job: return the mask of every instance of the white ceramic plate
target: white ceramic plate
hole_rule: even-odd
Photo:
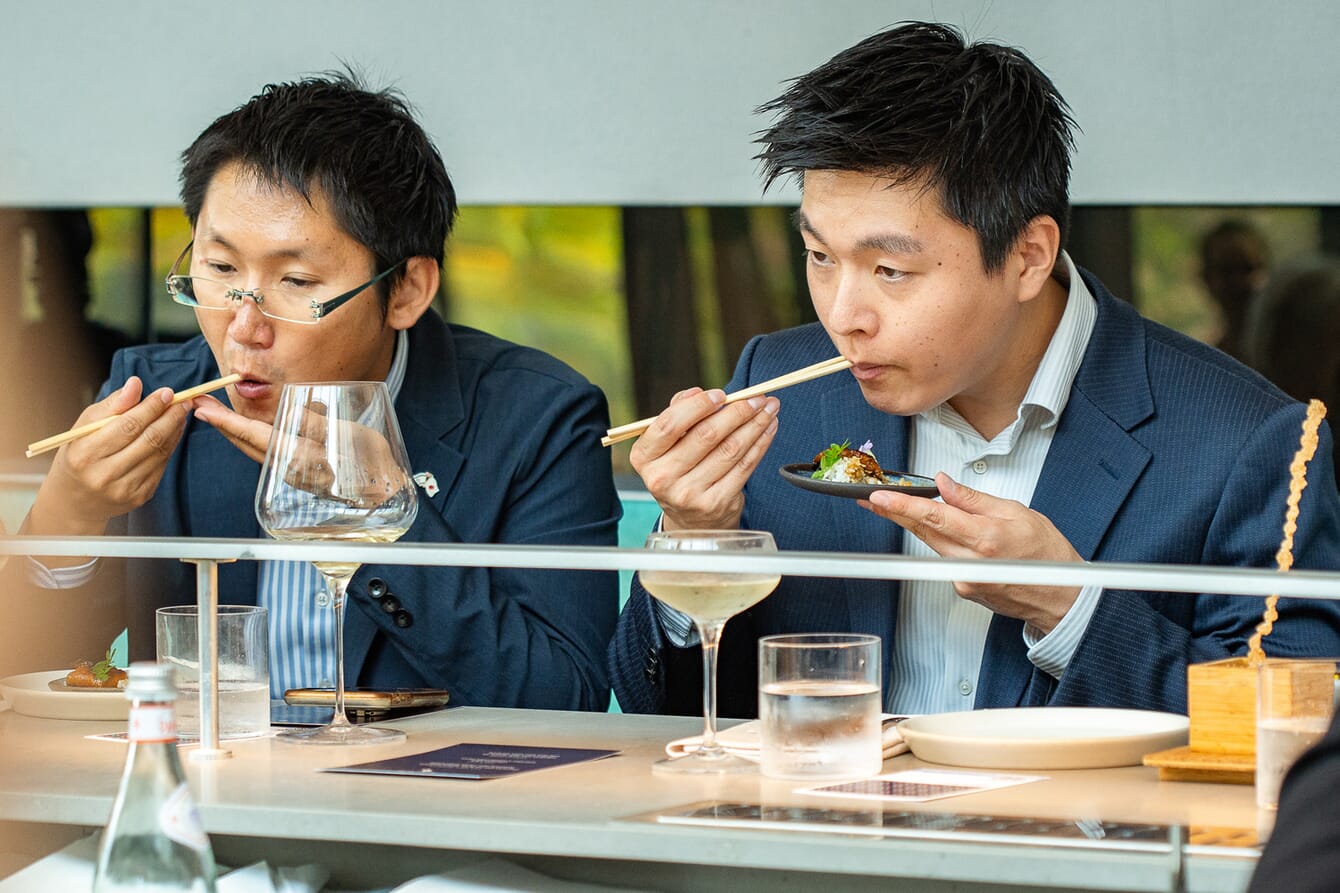
[[[1145,754],[1186,744],[1190,722],[1186,716],[1151,711],[1076,707],[1036,707],[982,710],[914,716],[897,726],[915,756],[928,762],[976,768],[1051,770],[1112,767],[1139,764]]]
[[[64,679],[69,670],[57,670],[23,674],[0,679],[0,692],[8,702],[14,712],[33,717],[85,720],[123,720],[127,719],[129,702],[123,691],[105,691],[53,690],[48,686],[51,681]]]

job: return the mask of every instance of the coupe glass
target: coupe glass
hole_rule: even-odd
[[[388,391],[382,382],[333,382],[284,384],[256,496],[256,511],[261,527],[274,539],[286,541],[393,542],[410,528],[417,513],[417,498],[403,442]],[[344,601],[347,585],[361,563],[334,559],[313,562],[325,581],[334,614],[336,677],[336,702],[333,720],[323,728],[282,731],[276,737],[299,744],[361,744],[394,742],[406,738],[401,730],[352,725],[346,717],[343,642]]]
[[[713,774],[757,771],[756,764],[727,752],[716,739],[717,651],[723,629],[728,619],[760,601],[772,592],[781,580],[779,575],[759,572],[677,571],[645,570],[639,573],[640,582],[653,597],[693,619],[701,641],[703,661],[704,734],[698,749],[682,757],[659,761],[652,766],[655,771],[667,773]],[[716,552],[753,553],[776,552],[775,542],[769,532],[740,530],[688,530],[652,533],[645,542],[648,549],[688,552]]]

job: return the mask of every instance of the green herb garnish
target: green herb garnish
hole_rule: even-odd
[[[850,445],[850,441],[844,441],[841,445],[833,444],[818,456],[818,468],[811,475],[812,479],[821,479],[827,471],[840,459],[842,454]]]
[[[109,647],[104,658],[91,666],[91,671],[94,677],[100,682],[106,682],[113,667],[113,650]]]

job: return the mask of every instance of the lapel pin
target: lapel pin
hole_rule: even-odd
[[[435,476],[429,472],[420,472],[413,475],[413,479],[418,486],[423,489],[427,496],[431,498],[437,495],[439,488]]]

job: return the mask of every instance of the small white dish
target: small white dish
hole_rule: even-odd
[[[126,720],[128,713],[129,703],[124,691],[106,690],[81,690],[69,688],[59,691],[53,690],[48,683],[64,679],[70,670],[57,670],[23,674],[0,679],[0,691],[14,712],[31,717],[83,720]]]
[[[903,721],[898,728],[914,755],[927,762],[973,768],[1049,770],[1104,768],[1139,764],[1145,754],[1186,744],[1190,725],[1187,716],[1142,710],[1072,707],[1030,707],[980,710],[915,716]]]

